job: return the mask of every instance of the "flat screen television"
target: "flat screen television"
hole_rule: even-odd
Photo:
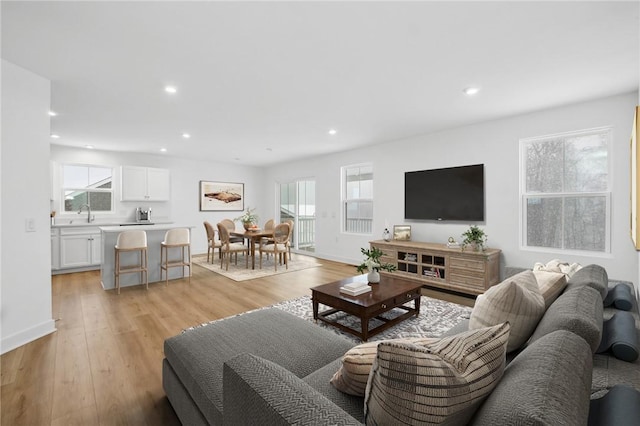
[[[473,165],[436,169],[407,172],[405,174],[405,219],[463,221],[484,221],[484,164]]]

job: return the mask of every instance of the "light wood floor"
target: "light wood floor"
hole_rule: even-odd
[[[170,281],[168,288],[162,283],[151,284],[147,292],[143,287],[123,288],[119,297],[115,292],[102,290],[98,271],[52,276],[53,312],[58,331],[1,356],[1,385],[0,416],[2,425],[180,425],[163,391],[161,380],[161,362],[163,358],[163,341],[187,327],[308,294],[310,287],[355,275],[353,266],[322,260],[323,266],[245,282],[236,282],[194,265],[191,283],[184,279]]]

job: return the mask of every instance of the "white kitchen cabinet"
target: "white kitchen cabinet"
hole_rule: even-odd
[[[51,228],[51,270],[58,270],[60,266],[60,251],[59,234],[59,230],[56,228]]]
[[[76,227],[72,228],[64,228],[60,230],[60,269],[71,268],[79,268],[101,264],[101,237],[100,230],[96,227]]]
[[[121,166],[121,201],[169,201],[170,197],[170,171],[167,169],[151,168],[131,166]]]

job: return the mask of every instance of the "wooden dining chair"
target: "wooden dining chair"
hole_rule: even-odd
[[[235,231],[236,230],[235,223],[233,220],[229,219],[224,219],[219,223],[222,223],[230,233]],[[230,236],[230,242],[234,243],[238,242],[240,243],[244,243],[244,238],[240,237],[236,237]]]
[[[214,228],[208,221],[204,221],[204,226],[206,231],[208,243],[207,260],[208,264],[211,255],[211,264],[214,260],[215,250],[218,249],[219,251],[219,256],[221,259],[222,254],[220,249],[222,245],[220,241],[215,239],[215,234],[216,232]]]
[[[287,270],[288,269],[287,250],[287,243],[289,239],[290,231],[290,225],[287,223],[282,223],[275,226],[273,236],[270,240],[270,244],[262,244],[259,246],[260,260],[260,269],[262,269],[262,257],[263,253],[272,254],[274,255],[274,259],[275,271],[277,271],[278,264],[283,260]]]
[[[286,244],[289,257],[289,261],[290,260],[292,259],[291,252],[291,247],[293,235],[294,221],[295,220],[289,219],[288,219],[283,222],[290,224],[288,225],[290,226],[288,239]]]
[[[231,255],[235,254],[235,263],[237,266],[237,257],[238,253],[244,253],[245,257],[246,265],[248,269],[249,247],[239,242],[231,242],[229,231],[223,223],[218,223],[217,226],[221,244],[221,269],[226,258],[226,270],[228,270]]]

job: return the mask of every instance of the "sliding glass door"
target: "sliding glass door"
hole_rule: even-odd
[[[299,251],[304,251],[315,252],[315,180],[302,180],[298,181],[280,184],[280,222],[290,219],[294,221],[294,231],[292,237],[292,248]]]

